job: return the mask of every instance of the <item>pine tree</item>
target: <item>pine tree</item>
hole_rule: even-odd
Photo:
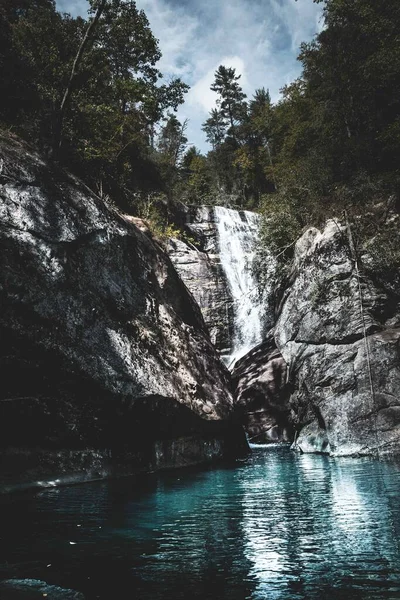
[[[226,121],[221,110],[216,109],[212,109],[210,113],[210,117],[205,122],[202,127],[202,130],[206,133],[206,137],[207,141],[211,144],[214,149],[221,145],[225,137],[226,133]]]
[[[238,82],[242,75],[237,75],[234,68],[227,67],[220,65],[215,73],[215,80],[210,89],[215,92],[220,96],[217,101],[220,112],[223,118],[226,119],[230,127],[228,132],[232,137],[236,138],[236,125],[243,119],[246,114],[247,105],[244,101],[246,95],[243,91]]]

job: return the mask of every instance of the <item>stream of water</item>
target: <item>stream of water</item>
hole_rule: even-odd
[[[252,264],[259,233],[259,215],[248,211],[239,211],[219,206],[215,206],[215,217],[218,236],[220,261],[234,302],[234,331],[233,346],[231,355],[225,359],[228,366],[232,366],[235,362],[262,341],[262,320],[264,309],[263,300],[260,296],[256,280],[252,272]]]
[[[400,598],[400,561],[399,544],[400,522],[400,466],[399,462],[362,459],[334,459],[322,456],[298,455],[285,448],[258,448],[249,457],[233,464],[205,469],[192,469],[145,476],[140,481],[128,479],[46,490],[1,498],[1,574],[36,578],[79,590],[85,594],[86,599],[179,600],[322,600],[371,600]]]

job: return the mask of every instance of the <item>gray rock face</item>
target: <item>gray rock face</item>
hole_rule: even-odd
[[[0,155],[0,299],[1,373],[0,424],[1,483],[6,488],[15,483],[104,476],[143,468],[181,465],[212,459],[244,446],[240,429],[231,424],[232,404],[228,374],[221,365],[208,336],[200,311],[177,275],[169,259],[152,239],[124,217],[109,209],[79,182],[41,161],[39,157],[16,142],[2,140]]]
[[[229,354],[232,347],[234,331],[234,319],[233,302],[219,256],[218,240],[213,207],[201,206],[203,207],[182,207],[181,222],[188,234],[194,241],[196,245],[172,238],[169,243],[168,253],[180,277],[192,294],[200,308],[212,341],[218,352],[222,354]]]
[[[290,401],[293,420],[299,432],[297,443],[302,450],[308,452],[328,452],[334,455],[346,455],[399,452],[400,445],[400,299],[391,286],[378,279],[371,270],[361,269],[360,283],[362,300],[354,261],[350,251],[346,228],[330,220],[323,232],[310,228],[297,243],[291,284],[284,296],[275,332],[276,343],[289,369],[289,378],[295,390]]]
[[[272,331],[263,343],[258,346],[237,362],[232,373],[233,386],[237,409],[250,440],[256,443],[269,442],[289,442],[292,438],[292,432],[289,400],[290,392],[290,387],[287,383],[287,366],[275,343]]]
[[[197,301],[209,330],[213,342],[222,356],[229,356],[232,352],[235,337],[235,324],[234,303],[224,271],[221,263],[216,209],[212,207],[187,207],[182,205],[177,220],[196,245],[176,239],[170,239],[168,252],[180,276]],[[254,438],[257,442],[270,441],[288,441],[291,432],[286,386],[286,365],[275,344],[273,337],[268,336],[266,342],[256,347],[236,363],[232,376],[236,410],[250,438]],[[267,329],[273,322],[272,299],[272,290],[265,289],[262,300],[265,308],[263,319],[263,331]],[[275,260],[270,256],[271,272],[275,267]],[[255,293],[253,288],[246,291],[249,296]],[[244,222],[244,213],[240,213]]]
[[[195,247],[177,239],[171,239],[169,243],[168,252],[173,263],[182,280],[190,291],[200,308],[208,330],[211,340],[218,352],[228,355],[232,345],[233,335],[233,305],[221,266],[217,255],[209,254],[199,251]]]

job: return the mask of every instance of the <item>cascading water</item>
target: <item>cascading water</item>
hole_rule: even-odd
[[[252,272],[252,264],[259,231],[259,215],[248,211],[239,211],[218,206],[215,209],[215,218],[218,234],[219,250],[221,265],[225,274],[234,303],[234,332],[232,353],[224,359],[229,368],[240,358],[262,341],[262,317],[264,310],[263,304],[258,289],[257,282]]]

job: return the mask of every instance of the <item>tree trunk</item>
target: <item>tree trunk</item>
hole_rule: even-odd
[[[228,108],[229,118],[231,126],[232,136],[235,142],[236,143],[237,143],[236,132],[235,128],[233,115],[231,103],[230,105],[229,103]]]
[[[84,52],[91,38],[92,33],[95,29],[100,18],[106,6],[107,0],[101,0],[93,19],[89,24],[87,28],[74,60],[69,80],[62,99],[56,119],[54,135],[53,152],[57,154],[61,145],[63,124],[66,107],[72,92],[74,85],[75,78],[80,66]]]
[[[178,160],[180,155],[184,149],[184,144],[183,140],[184,138],[184,134],[187,128],[188,120],[186,118],[182,124],[180,131],[179,138],[175,151],[173,159],[174,164],[172,166],[177,167]]]

